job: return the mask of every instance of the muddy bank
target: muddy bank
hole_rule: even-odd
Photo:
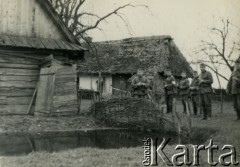
[[[78,116],[72,117],[46,117],[26,116],[1,116],[0,119],[0,133],[22,132],[36,132],[57,131],[75,131],[85,129],[92,129],[103,128],[107,127],[102,124],[98,123],[98,124],[95,123],[93,118],[91,117]]]

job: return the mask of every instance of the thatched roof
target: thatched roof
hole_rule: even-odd
[[[159,72],[164,72],[167,68],[171,69],[173,74],[179,76],[181,73],[181,71],[186,71],[190,76],[192,72],[192,69],[182,54],[174,43],[172,38],[169,36],[152,36],[150,37],[145,37],[129,38],[121,40],[102,42],[98,42],[94,43],[94,47],[97,52],[92,52],[86,53],[86,59],[84,63],[79,64],[79,72],[89,73],[93,73],[99,71],[107,73],[135,73],[138,68],[149,69],[157,65]]]

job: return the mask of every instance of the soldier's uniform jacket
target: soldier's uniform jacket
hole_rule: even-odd
[[[132,81],[133,94],[136,95],[146,95],[147,93],[147,89],[150,83],[148,79],[144,76],[140,77],[139,76],[135,77]],[[145,83],[145,86],[141,85],[143,86],[138,86],[137,84],[140,83]]]
[[[188,79],[186,78],[185,78],[181,80],[179,84],[179,91],[180,95],[189,95],[189,89],[190,83]]]
[[[228,82],[227,87],[228,92],[232,94],[240,94],[240,70],[236,70],[235,72],[234,70]],[[236,76],[237,80],[233,79],[234,76],[235,78]]]
[[[211,93],[212,93],[212,88],[211,84],[213,83],[213,79],[212,74],[208,71],[204,71],[206,72],[201,72],[200,77],[199,75],[199,79],[205,81],[201,83],[199,81],[199,90],[200,94]]]
[[[193,96],[191,95],[195,95],[199,94],[199,78],[198,77],[194,78],[193,77],[190,87],[194,88],[190,90],[190,95]]]
[[[165,89],[165,93],[168,95],[175,94],[177,93],[177,91],[176,87],[174,83],[176,83],[176,81],[174,77],[172,76],[168,76],[165,81],[165,85],[166,85]]]

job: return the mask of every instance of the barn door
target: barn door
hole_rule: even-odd
[[[126,90],[126,85],[127,87],[126,82],[126,80],[122,75],[118,74],[114,75],[113,74],[113,79],[112,84],[114,88],[121,90]],[[116,95],[120,93],[119,91],[113,89],[113,94]]]
[[[52,67],[48,68],[43,68],[40,70],[40,74],[38,86],[37,95],[36,99],[35,112],[38,113],[51,114],[53,100],[54,92],[55,74],[55,69]]]

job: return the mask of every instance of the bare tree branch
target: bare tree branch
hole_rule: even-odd
[[[226,50],[226,39],[228,34],[229,28],[229,20],[226,21],[226,24],[222,19],[223,26],[223,30],[221,30],[215,27],[211,29],[213,33],[214,32],[219,32],[217,33],[221,34],[222,46],[222,50],[218,49],[218,46],[211,41],[211,42],[206,41],[202,40],[203,46],[205,46],[205,48],[201,50],[204,51],[205,51],[204,53],[206,54],[206,50],[207,48],[211,51],[216,51],[218,54],[229,68],[232,72],[234,70],[233,66],[229,63],[229,61],[227,57],[231,56],[233,54],[234,50],[234,45],[233,48],[230,52],[228,56],[227,56],[225,52]]]
[[[231,57],[235,49],[235,44],[237,43],[233,42],[233,44],[232,49],[231,49],[229,54],[228,57],[228,58],[232,58]]]
[[[82,33],[86,33],[84,32],[88,31],[92,29],[95,29],[101,22],[112,15],[117,15],[119,10],[120,10],[127,7],[136,7],[130,4],[126,4],[126,5],[121,6],[116,9],[113,11],[107,14],[96,21],[94,25],[89,26],[86,28],[78,32],[76,35],[78,35]]]
[[[228,38],[231,38],[229,29],[231,24],[229,20],[229,19],[224,20],[223,18],[221,21],[222,26],[220,28],[214,26],[214,27],[210,29],[211,35],[208,40],[202,40],[201,43],[200,48],[193,53],[199,55],[197,56],[201,55],[200,62],[203,62],[218,76],[224,79],[224,80],[228,80],[228,78],[221,74],[219,69],[223,66],[227,66],[230,71],[233,71],[234,69],[233,65],[236,60],[236,57],[232,56],[236,53],[237,49],[239,53],[240,47],[240,42],[238,43],[230,40],[233,40]],[[199,63],[199,62],[191,62],[194,64]],[[217,36],[218,38],[215,37]],[[204,58],[202,57],[205,56]]]
[[[225,80],[228,81],[228,79],[220,73],[219,74],[218,70],[215,69],[207,64],[204,64],[209,68],[215,73]],[[194,61],[190,62],[190,64],[198,64],[201,62],[192,62]]]
[[[100,23],[104,21],[107,22],[106,19],[113,15],[115,15],[120,18],[128,29],[131,34],[131,30],[132,32],[129,22],[124,18],[122,13],[120,13],[121,10],[128,7],[143,7],[149,10],[150,11],[148,6],[144,5],[134,5],[130,3],[120,6],[103,16],[100,16],[92,12],[86,11],[84,11],[83,6],[85,4],[86,0],[49,0],[64,22],[69,28],[72,33],[80,40],[81,36],[85,36],[85,33],[89,31],[90,30],[97,29],[101,30],[98,27]],[[93,24],[90,24],[83,21],[87,18],[93,21]]]

